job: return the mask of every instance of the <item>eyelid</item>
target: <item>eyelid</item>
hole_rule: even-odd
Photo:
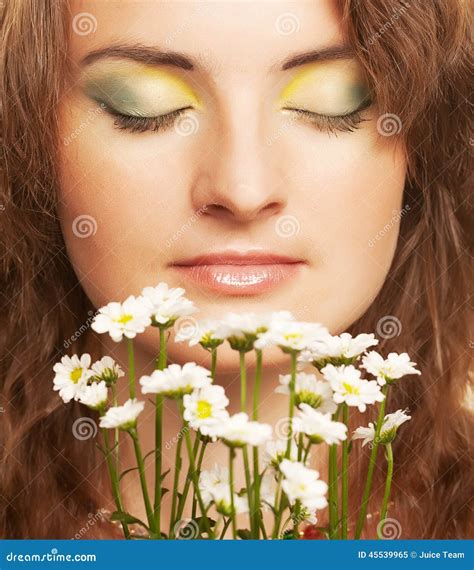
[[[100,68],[88,73],[85,80],[85,91],[88,96],[98,102],[102,102],[119,113],[134,116],[144,116],[151,117],[166,114],[180,107],[191,105],[197,109],[202,108],[203,104],[201,98],[191,85],[178,75],[162,69],[152,68],[143,64],[125,64],[121,62],[107,62],[105,70]]]

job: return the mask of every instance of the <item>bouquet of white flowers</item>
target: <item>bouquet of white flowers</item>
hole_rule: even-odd
[[[130,296],[123,303],[112,302],[97,311],[91,327],[98,333],[108,333],[116,343],[125,340],[128,345],[128,381],[129,399],[121,406],[117,400],[117,384],[126,374],[109,355],[92,364],[90,354],[65,356],[54,367],[54,386],[65,403],[76,400],[98,413],[103,442],[100,448],[105,455],[116,509],[111,518],[121,524],[126,538],[137,536],[130,528],[139,525],[150,539],[199,538],[301,538],[303,524],[317,525],[317,511],[327,508],[329,524],[317,531],[332,539],[360,538],[366,518],[378,448],[384,446],[387,465],[386,483],[378,528],[380,534],[387,516],[393,468],[392,442],[400,425],[411,418],[404,409],[386,415],[385,404],[390,386],[406,374],[420,374],[406,353],[392,353],[386,358],[369,348],[379,343],[373,334],[360,334],[354,338],[348,332],[334,337],[320,324],[297,321],[288,311],[265,314],[230,314],[218,321],[199,322],[190,316],[197,310],[181,288],[171,288],[162,283],[155,287],[146,287],[139,297]],[[377,421],[354,431],[352,440],[360,438],[371,446],[369,467],[353,536],[348,536],[349,443],[348,430],[350,409],[356,407],[363,413],[371,405],[379,406]],[[144,456],[136,425],[146,403],[138,399],[133,338],[150,326],[159,328],[160,342],[155,371],[138,379],[141,394],[154,394],[156,439],[154,448]],[[259,422],[260,391],[265,349],[275,346],[288,355],[289,373],[280,377],[275,391],[288,397],[288,417],[278,422],[280,437],[274,439],[272,426]],[[120,445],[122,437],[132,438],[147,520],[140,520],[126,509],[121,494]],[[231,416],[227,410],[229,401],[222,386],[215,384],[219,347],[226,342],[238,353],[240,365],[240,412]],[[174,473],[162,471],[163,405],[165,397],[175,401],[183,426],[177,440]],[[178,327],[174,340],[200,346],[211,354],[211,370],[190,362],[180,365],[167,363],[167,346],[170,328],[183,318],[192,325]],[[208,471],[202,469],[206,448],[221,441],[228,449],[228,464]],[[310,450],[322,445],[329,446],[327,483],[309,465]],[[163,496],[168,491],[163,485],[167,476],[172,481],[170,521],[166,529],[161,514]],[[255,376],[250,407],[247,395],[247,353],[255,351]],[[154,457],[155,468],[154,493],[150,493],[145,475],[145,459]],[[235,488],[236,461],[241,461],[246,483],[242,489]],[[181,472],[183,440],[189,464],[185,478]],[[244,528],[238,528],[238,520],[248,519]],[[314,373],[303,372],[304,366],[316,368]],[[184,512],[190,502],[192,513]]]

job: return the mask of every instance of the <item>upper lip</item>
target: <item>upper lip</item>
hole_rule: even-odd
[[[192,257],[179,260],[172,263],[171,266],[188,266],[211,265],[239,265],[243,266],[254,265],[267,265],[288,264],[305,263],[302,258],[278,254],[272,252],[259,250],[257,251],[238,251],[226,250],[203,254]]]

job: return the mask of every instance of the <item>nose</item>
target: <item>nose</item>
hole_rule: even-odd
[[[206,146],[206,151],[201,153],[202,158],[200,174],[193,189],[193,206],[198,210],[204,206],[206,214],[216,218],[230,221],[247,222],[270,217],[282,211],[287,203],[284,180],[281,171],[283,162],[277,157],[265,134],[264,118],[257,105],[241,98],[239,102],[232,103],[232,111],[227,111],[225,120],[219,120],[219,124],[209,135],[209,142]]]

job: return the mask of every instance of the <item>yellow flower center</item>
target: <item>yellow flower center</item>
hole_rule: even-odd
[[[197,404],[197,415],[199,419],[205,419],[209,418],[212,414],[212,407],[210,403],[206,401],[202,400],[200,400]]]
[[[346,393],[351,394],[357,395],[360,393],[359,388],[355,387],[349,383],[347,382],[342,382],[343,386],[346,392]]]
[[[133,319],[133,316],[129,314],[122,314],[117,320],[116,318],[116,322],[118,322],[122,324],[126,324],[128,322]]]
[[[83,369],[79,367],[80,368],[75,368],[70,374],[71,381],[74,383],[77,383],[80,379],[82,375]]]
[[[285,340],[294,340],[299,339],[303,336],[299,333],[289,333],[284,335]]]

